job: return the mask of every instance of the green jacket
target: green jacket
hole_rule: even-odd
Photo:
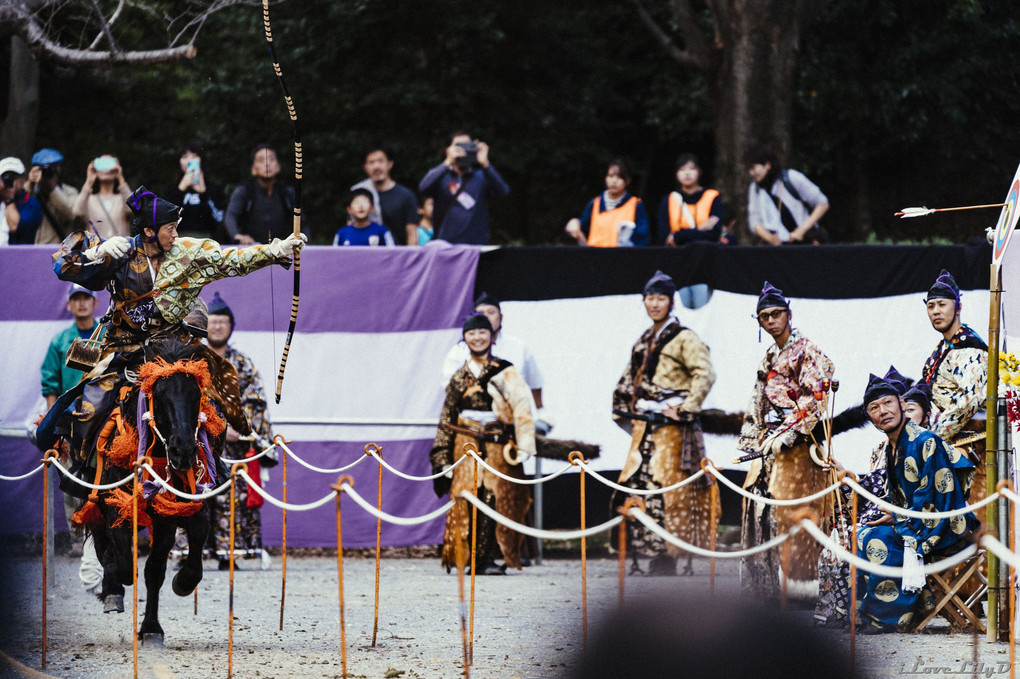
[[[44,397],[50,395],[59,396],[79,382],[83,375],[82,371],[68,368],[65,364],[66,353],[75,338],[81,337],[76,324],[73,324],[55,336],[51,341],[41,368],[41,390]],[[92,333],[98,324],[94,321]]]

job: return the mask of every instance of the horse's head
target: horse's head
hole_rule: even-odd
[[[198,431],[200,424],[201,400],[210,378],[205,361],[194,357],[196,348],[185,345],[170,345],[162,344],[147,352],[147,361],[140,372],[142,391],[150,400],[155,437],[165,446],[168,468],[182,473],[193,467],[199,450]]]

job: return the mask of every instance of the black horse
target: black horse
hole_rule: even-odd
[[[223,442],[222,434],[208,438],[213,450],[211,456],[205,454],[198,439],[202,418],[203,379],[195,374],[202,370],[172,370],[179,366],[198,365],[207,350],[202,345],[168,341],[145,350],[146,363],[164,367],[159,377],[148,379],[149,394],[139,387],[121,404],[124,416],[138,412],[138,399],[146,399],[141,410],[151,412],[152,426],[140,421],[139,436],[146,436],[141,430],[147,427],[152,446],[148,453],[157,469],[166,468],[161,475],[179,490],[195,493],[188,481],[189,474],[202,477],[205,484],[226,480],[228,473],[218,459]],[[209,510],[204,502],[178,513],[162,511],[154,496],[146,503],[139,497],[139,507],[146,515],[140,523],[150,524],[150,549],[144,568],[146,595],[144,616],[138,632],[139,639],[161,644],[164,633],[158,619],[159,594],[165,578],[169,554],[175,543],[177,528],[184,528],[189,544],[188,554],[172,581],[172,589],[179,597],[191,594],[202,579],[202,550],[210,530]],[[105,570],[100,597],[104,604],[104,612],[123,612],[125,586],[132,584],[134,573],[130,508],[126,508],[122,492],[119,507],[110,494],[100,496],[99,506],[103,518],[92,529],[97,555]],[[103,472],[103,484],[125,477],[125,469],[110,465]],[[175,497],[165,493],[161,499],[164,506],[183,507]]]

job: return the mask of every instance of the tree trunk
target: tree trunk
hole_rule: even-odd
[[[802,4],[786,0],[763,0],[751,2],[740,0],[721,0],[712,4],[716,26],[716,67],[711,75],[714,109],[717,180],[719,190],[726,196],[736,218],[740,242],[749,243],[750,239],[746,217],[746,198],[749,180],[743,158],[747,150],[759,144],[768,145],[785,164],[789,152],[791,131],[791,116],[797,52],[799,46]]]
[[[9,78],[7,115],[0,128],[0,149],[4,150],[4,156],[14,155],[27,164],[33,152],[39,112],[39,86],[40,72],[38,63],[33,59],[26,43],[19,36],[11,36],[11,58],[9,70]]]

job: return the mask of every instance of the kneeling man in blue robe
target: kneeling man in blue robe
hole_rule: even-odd
[[[967,539],[981,524],[972,512],[948,518],[919,519],[888,514],[865,524],[858,531],[858,551],[872,563],[905,569],[906,578],[881,576],[858,570],[859,618],[862,624],[861,633],[874,634],[903,630],[909,627],[915,615],[935,606],[933,596],[924,584],[923,575],[918,573],[922,560],[934,561],[967,547]],[[966,506],[975,467],[960,451],[933,433],[916,425],[905,416],[903,402],[897,390],[885,379],[870,375],[864,398],[864,406],[872,423],[889,437],[884,449],[891,502],[901,507],[919,512],[946,512]]]

